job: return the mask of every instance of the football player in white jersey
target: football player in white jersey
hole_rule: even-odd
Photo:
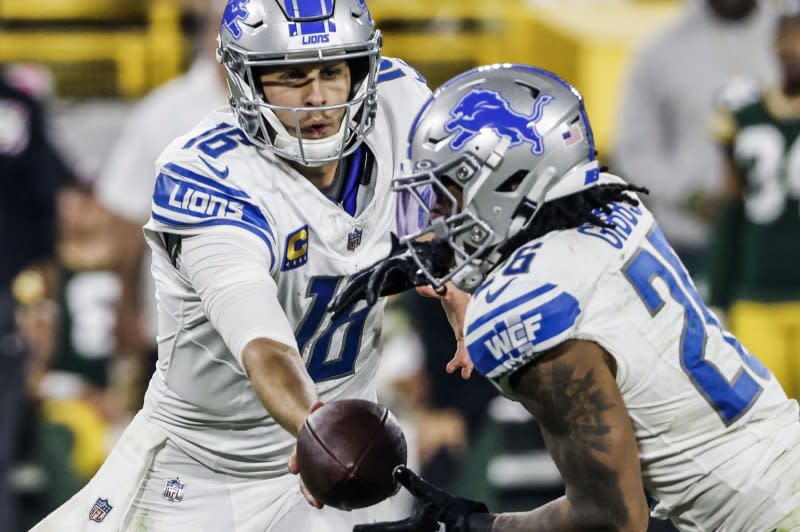
[[[405,138],[414,115],[431,94],[422,77],[401,61],[380,57],[381,40],[363,0],[229,0],[221,23],[218,58],[226,71],[231,105],[214,112],[164,151],[158,161],[151,216],[144,233],[152,252],[159,310],[158,363],[141,409],[95,478],[80,493],[36,527],[36,531],[86,530],[172,532],[339,531],[379,515],[380,507],[350,512],[308,506],[301,493],[298,478],[287,470],[296,435],[313,405],[343,397],[376,400],[374,381],[384,301],[352,307],[335,319],[324,311],[343,279],[384,257],[391,250],[395,219],[391,182],[405,153]]]
[[[452,496],[424,482],[404,467],[395,476],[420,499],[421,509],[406,522],[360,526],[359,531],[436,530],[436,520],[446,523],[448,532],[584,530],[645,531],[649,519],[645,491],[653,498],[652,516],[671,520],[680,530],[747,532],[800,529],[800,423],[797,402],[788,398],[774,376],[726,330],[704,304],[686,270],[635,193],[643,191],[598,168],[591,129],[579,93],[556,75],[526,65],[494,65],[471,70],[439,88],[417,117],[409,138],[413,175],[395,181],[401,241],[408,247],[360,275],[341,295],[350,305],[355,299],[425,282],[439,287],[448,281],[472,294],[465,318],[465,339],[475,369],[524,406],[539,422],[548,448],[566,484],[565,496],[531,512],[493,515],[482,504]],[[452,266],[436,271],[417,251],[417,241],[431,238],[454,253]],[[381,290],[382,281],[387,271],[394,272]]]

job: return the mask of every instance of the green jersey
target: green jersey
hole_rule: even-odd
[[[752,84],[738,82],[728,87],[724,93],[716,122],[716,135],[728,151],[739,176],[744,180],[741,204],[736,207],[737,217],[733,237],[729,281],[729,299],[773,302],[800,299],[800,99],[788,100],[777,88],[763,90]]]
[[[108,372],[109,360],[115,348],[114,327],[115,323],[114,306],[119,294],[119,284],[115,275],[107,271],[88,271],[76,272],[65,268],[62,273],[62,288],[61,298],[62,310],[57,346],[51,365],[53,370],[77,374],[93,385],[104,389],[108,384]]]

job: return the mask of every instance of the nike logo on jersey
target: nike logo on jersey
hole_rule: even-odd
[[[497,290],[493,292],[487,289],[486,295],[486,299],[487,303],[493,303],[506,289],[513,281],[515,279],[510,279]]]
[[[223,171],[215,167],[204,158],[198,155],[200,159],[212,173],[218,177],[218,178],[223,179],[227,178],[229,174],[229,168],[226,166]]]

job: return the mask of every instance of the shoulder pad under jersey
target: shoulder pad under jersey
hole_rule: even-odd
[[[208,227],[224,225],[239,227],[252,233],[262,240],[268,248],[273,264],[275,263],[275,236],[270,221],[248,192],[238,185],[243,180],[230,178],[233,162],[221,156],[241,146],[250,145],[243,133],[238,127],[226,122],[215,124],[206,124],[207,129],[198,133],[200,126],[187,135],[176,140],[162,154],[157,164],[157,176],[153,195],[151,219],[146,228],[156,231],[184,234],[194,234]]]

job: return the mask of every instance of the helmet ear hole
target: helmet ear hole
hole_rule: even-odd
[[[270,67],[255,67],[251,70],[253,86],[256,91],[255,97],[267,102],[266,96],[264,92],[264,85],[262,81],[262,76],[270,72]]]
[[[529,171],[522,169],[517,171],[512,174],[495,189],[498,192],[513,192],[517,189],[524,178],[528,175]]]
[[[361,86],[366,80],[369,73],[370,65],[369,57],[360,57],[348,60],[347,63],[350,69],[351,83],[351,99],[357,93]]]

